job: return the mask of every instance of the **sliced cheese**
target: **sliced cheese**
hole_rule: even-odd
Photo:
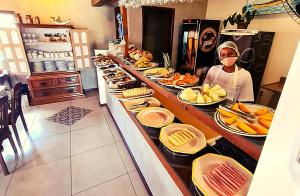
[[[175,146],[177,146],[175,147],[181,146],[192,141],[196,136],[195,134],[187,129],[184,128],[184,129],[179,130],[169,136],[168,135],[168,140]]]

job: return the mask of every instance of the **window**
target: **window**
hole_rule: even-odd
[[[0,28],[14,28],[16,27],[15,20],[15,16],[14,12],[7,12],[3,11],[5,12],[0,12],[0,19],[1,23],[0,24]]]

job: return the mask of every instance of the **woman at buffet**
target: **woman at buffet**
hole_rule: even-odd
[[[203,84],[208,84],[211,86],[218,84],[222,86],[227,92],[227,98],[235,102],[238,101],[242,101],[249,102],[254,101],[253,89],[253,85],[252,80],[250,73],[246,70],[236,65],[236,61],[240,55],[235,43],[231,41],[226,41],[219,46],[217,51],[220,61],[223,65],[217,65],[210,68]]]

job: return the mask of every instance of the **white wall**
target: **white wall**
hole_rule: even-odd
[[[92,7],[90,0],[25,0],[27,1],[19,0],[1,0],[0,6],[0,10],[10,10],[19,13],[23,16],[27,14],[31,14],[33,16],[39,16],[42,24],[50,24],[51,22],[50,16],[56,16],[60,15],[63,20],[71,19],[73,26],[77,28],[86,28],[89,30],[90,42],[90,49],[92,50],[95,48],[102,49],[106,49],[108,45],[108,41],[115,38],[114,15],[114,11],[113,7],[103,6],[105,7]],[[83,85],[84,89],[96,88],[97,84],[95,70],[90,68],[82,71],[82,77]]]
[[[272,47],[262,82],[262,84],[277,82],[281,76],[287,76],[296,48],[297,44],[300,39],[300,25],[295,22],[286,14],[274,14],[272,15],[256,16],[254,20],[251,23],[248,28],[263,31],[272,31],[276,33],[274,38]],[[208,0],[206,16],[207,19],[219,19],[223,20],[229,16],[232,13],[236,11],[241,12],[241,8],[247,3],[247,0],[238,1],[234,0]],[[228,28],[233,28],[229,26]]]

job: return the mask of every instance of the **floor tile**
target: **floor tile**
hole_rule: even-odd
[[[108,124],[115,140],[115,142],[121,142],[122,140],[122,139],[117,126],[110,113],[109,112],[107,107],[102,107],[102,109]]]
[[[71,101],[71,105],[74,106],[83,107],[83,106],[88,109],[96,110],[100,110],[99,102],[98,100],[98,96],[90,96],[92,97],[88,97],[84,99],[79,99],[73,100]]]
[[[6,140],[4,140],[2,144],[4,149],[2,153],[3,156],[5,160],[5,162],[10,173],[14,172],[21,154],[20,152],[21,152],[19,148],[17,147],[18,152],[16,155],[12,148],[10,143],[8,139]],[[0,165],[0,177],[4,176],[4,174]],[[15,141],[15,145],[17,146],[17,144]]]
[[[40,120],[42,121],[37,120],[31,127],[29,130],[28,135],[27,134],[25,131],[23,131],[19,134],[24,134],[28,137],[29,137],[33,140],[39,139],[47,137],[64,133],[69,132],[70,132],[70,126],[68,126],[56,123],[50,123],[45,120]]]
[[[76,196],[110,196],[108,195],[115,196],[135,196],[135,193],[128,175],[127,174],[122,176],[104,183],[102,184],[87,190],[76,194]]]
[[[70,106],[71,102],[72,101],[62,101],[64,102],[60,102],[45,104],[39,105],[39,110],[44,110],[42,111],[49,110],[53,111],[56,110],[61,110],[61,108],[64,108]]]
[[[117,142],[116,144],[117,146],[122,159],[125,165],[127,172],[135,171],[136,169],[134,164],[124,143],[122,142]]]
[[[64,101],[66,102],[62,102],[47,104],[41,105],[40,104],[39,109],[37,113],[37,116],[39,116],[43,118],[46,118],[64,109],[69,106],[70,106],[70,101]]]
[[[71,126],[71,131],[76,130],[92,126],[101,124],[105,124],[107,123],[104,115],[102,111],[100,110],[96,110],[94,109],[93,111],[84,117],[82,119]]]
[[[107,124],[102,124],[90,127],[89,127],[74,131],[71,132],[71,154],[75,154],[89,150],[102,146],[114,143],[114,140],[109,128]]]
[[[115,144],[114,144],[88,151],[71,157],[72,165],[72,193],[74,194],[104,182],[122,175],[126,173],[126,170],[121,159]]]
[[[25,145],[28,139],[27,133],[26,132],[23,126],[17,126],[17,130],[19,137],[20,140],[23,147]],[[16,139],[15,134],[13,130],[12,126],[9,126],[9,128],[11,132],[12,136],[14,139],[14,141],[17,147],[19,147]]]
[[[36,109],[32,109],[34,110],[25,111],[23,110],[24,117],[28,128],[29,130],[31,126],[32,125],[37,113],[38,113],[38,110]],[[17,128],[21,127],[21,129],[24,129],[23,124],[20,117],[19,117],[16,123]]]
[[[130,178],[132,183],[137,196],[147,196],[149,195],[146,188],[145,187],[140,177],[138,172],[136,171],[132,171],[134,172],[130,172],[129,175]]]
[[[9,183],[11,179],[12,175],[11,174],[7,176],[4,176],[0,177],[0,196],[4,196],[8,187]]]
[[[28,140],[23,148],[24,152],[18,164],[18,170],[40,165],[43,164],[70,156],[70,133],[65,133],[63,134],[57,135],[33,141],[34,140]]]
[[[11,182],[8,189],[6,196],[42,196],[40,195],[47,196],[71,196],[71,187],[70,158],[63,159],[43,165],[36,167],[31,168],[23,171],[17,171],[12,178]]]

